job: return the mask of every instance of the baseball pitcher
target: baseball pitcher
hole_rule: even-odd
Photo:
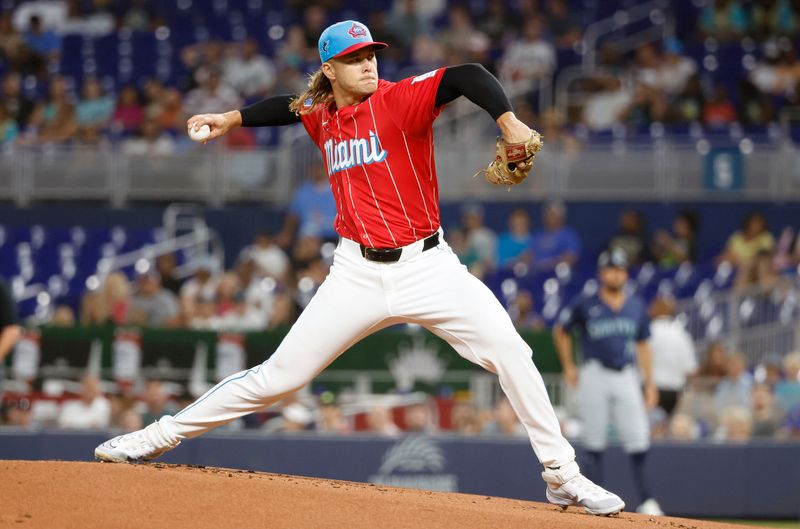
[[[511,320],[491,291],[463,267],[444,239],[440,223],[432,125],[444,105],[463,95],[489,113],[501,129],[496,157],[484,172],[489,182],[509,186],[524,180],[541,145],[541,137],[516,118],[499,81],[477,63],[443,68],[393,83],[379,79],[375,52],[387,44],[373,41],[367,27],[356,21],[342,21],[327,28],[319,38],[320,68],[310,79],[307,91],[299,96],[273,96],[245,108],[221,114],[199,114],[187,120],[190,130],[210,126],[209,140],[220,137],[236,127],[278,126],[301,122],[322,153],[337,211],[334,226],[340,236],[330,273],[273,355],[260,365],[228,377],[179,413],[165,416],[140,431],[113,438],[97,447],[94,453],[99,460],[118,462],[153,459],[187,439],[272,404],[297,391],[357,341],[383,328],[400,323],[418,323],[448,342],[460,355],[498,375],[500,383],[527,432],[536,455],[542,465],[548,500],[563,507],[578,506],[595,515],[619,513],[625,506],[619,497],[593,484],[580,473],[573,448],[562,435],[540,375],[532,361],[532,351],[514,329]]]

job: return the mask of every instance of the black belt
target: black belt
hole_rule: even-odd
[[[360,245],[361,254],[367,260],[386,263],[391,262],[397,262],[400,258],[402,254],[403,248],[373,248]],[[439,244],[439,233],[437,232],[424,240],[423,245],[423,252],[435,247]]]

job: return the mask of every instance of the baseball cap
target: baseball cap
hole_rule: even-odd
[[[372,37],[368,28],[362,23],[352,20],[347,20],[331,25],[322,32],[318,42],[318,46],[321,62],[325,62],[329,60],[358,50],[368,46],[376,46],[380,48],[389,47],[386,43],[373,41]]]
[[[627,268],[628,264],[627,256],[623,250],[617,248],[612,250],[608,250],[601,253],[598,259],[598,268],[612,267]]]

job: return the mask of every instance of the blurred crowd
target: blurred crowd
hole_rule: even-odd
[[[797,103],[800,68],[794,46],[800,24],[797,2],[786,0],[707,0],[696,3],[694,19],[677,25],[690,31],[638,47],[631,52],[617,50],[614,40],[597,44],[596,66],[568,89],[580,92],[574,103],[559,110],[539,106],[541,101],[553,100],[553,75],[583,59],[582,28],[592,21],[569,0],[490,0],[468,3],[395,0],[388,10],[377,9],[362,15],[375,39],[391,45],[379,58],[382,76],[393,80],[445,65],[477,61],[496,74],[515,100],[517,113],[529,124],[543,130],[548,139],[572,149],[580,144],[564,127],[579,125],[583,130],[604,131],[621,124],[637,127],[657,122],[668,124],[700,124],[711,129],[723,129],[735,123],[758,126],[776,122],[780,108]],[[151,0],[68,0],[44,2],[4,2],[0,17],[0,144],[60,144],[99,147],[116,144],[126,153],[168,154],[191,146],[182,132],[186,117],[196,113],[226,111],[271,94],[302,92],[307,74],[318,67],[317,37],[327,24],[348,12],[349,2],[295,3],[291,8],[294,22],[228,42],[211,36],[183,46],[176,52],[179,59],[167,75],[122,80],[113,72],[86,71],[78,77],[61,73],[64,60],[63,37],[76,34],[91,38],[114,32],[145,32],[169,38],[169,22],[163,6]],[[713,53],[732,43],[744,50],[735,62],[736,74],[726,71]],[[249,130],[240,130],[223,140],[232,148],[254,148],[260,140]],[[687,46],[705,46],[705,51],[687,54]],[[549,90],[549,97],[540,99],[540,90]]]
[[[133,278],[116,271],[95,282],[83,296],[80,307],[56,306],[49,323],[59,326],[86,325],[127,325],[231,331],[254,331],[290,326],[328,275],[338,237],[333,228],[335,208],[321,164],[310,172],[315,176],[298,188],[278,232],[260,232],[227,270],[211,256],[196,256],[182,266],[190,275],[177,275],[179,262],[175,254],[164,254],[136,269]],[[714,245],[722,249],[716,256],[698,256],[699,215],[689,209],[676,215],[670,228],[648,231],[642,212],[627,209],[619,215],[617,230],[602,247],[624,251],[635,272],[648,268],[677,271],[683,264],[714,269],[730,277],[725,285],[742,294],[765,294],[778,301],[789,294],[800,263],[800,237],[790,225],[773,234],[761,213],[754,211],[743,218],[741,228]],[[483,206],[477,203],[463,204],[458,224],[444,227],[445,239],[471,273],[484,281],[510,275],[519,278],[546,278],[569,273],[588,280],[595,274],[590,264],[596,258],[584,250],[580,233],[569,226],[566,206],[557,200],[544,204],[538,223],[524,207],[510,211],[506,229],[498,232],[485,223]],[[542,330],[551,322],[555,313],[542,314],[544,292],[523,281],[514,293],[498,292],[518,328],[525,330]]]
[[[659,361],[657,351],[654,374],[661,396],[659,407],[650,410],[651,434],[654,440],[681,442],[741,443],[756,440],[778,440],[800,442],[800,351],[768,360],[753,370],[747,369],[744,357],[739,353],[728,354],[720,342],[709,347],[706,361],[698,365],[694,350],[687,357],[675,352],[666,362]],[[479,408],[467,390],[439,396],[396,393],[394,400],[386,399],[387,395],[366,395],[363,403],[346,391],[336,395],[328,390],[315,394],[302,394],[291,397],[261,412],[247,416],[223,427],[224,431],[248,430],[269,433],[369,434],[391,436],[419,433],[448,433],[469,436],[501,436],[526,438],[526,433],[506,398],[500,396],[491,407]],[[118,429],[128,431],[139,429],[166,414],[173,414],[195,400],[180,384],[149,379],[138,385],[103,389],[103,383],[95,376],[87,375],[78,383],[68,384],[67,391],[57,397],[25,394],[6,394],[0,409],[0,426],[31,429],[52,428],[75,430]],[[580,439],[581,425],[568,405],[555,407],[564,433],[568,438]]]

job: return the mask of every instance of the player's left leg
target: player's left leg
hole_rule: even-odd
[[[516,331],[506,311],[488,288],[463,267],[447,245],[442,243],[438,248],[413,259],[397,270],[394,280],[396,288],[390,299],[393,314],[421,324],[450,343],[460,355],[498,375],[500,384],[530,437],[534,452],[545,468],[542,476],[548,484],[548,500],[563,506],[580,505],[593,514],[612,514],[624,509],[624,504],[620,498],[597,486],[580,474],[573,448],[563,436],[540,374],[533,363],[531,349]]]
[[[634,482],[640,497],[640,502],[636,512],[652,515],[660,515],[664,514],[651,492],[648,481],[645,476],[645,465],[650,446],[650,433],[648,417],[638,374],[635,367],[631,365],[616,375],[616,380],[611,389],[614,395],[614,402],[612,414],[624,449],[630,455],[633,471]]]

